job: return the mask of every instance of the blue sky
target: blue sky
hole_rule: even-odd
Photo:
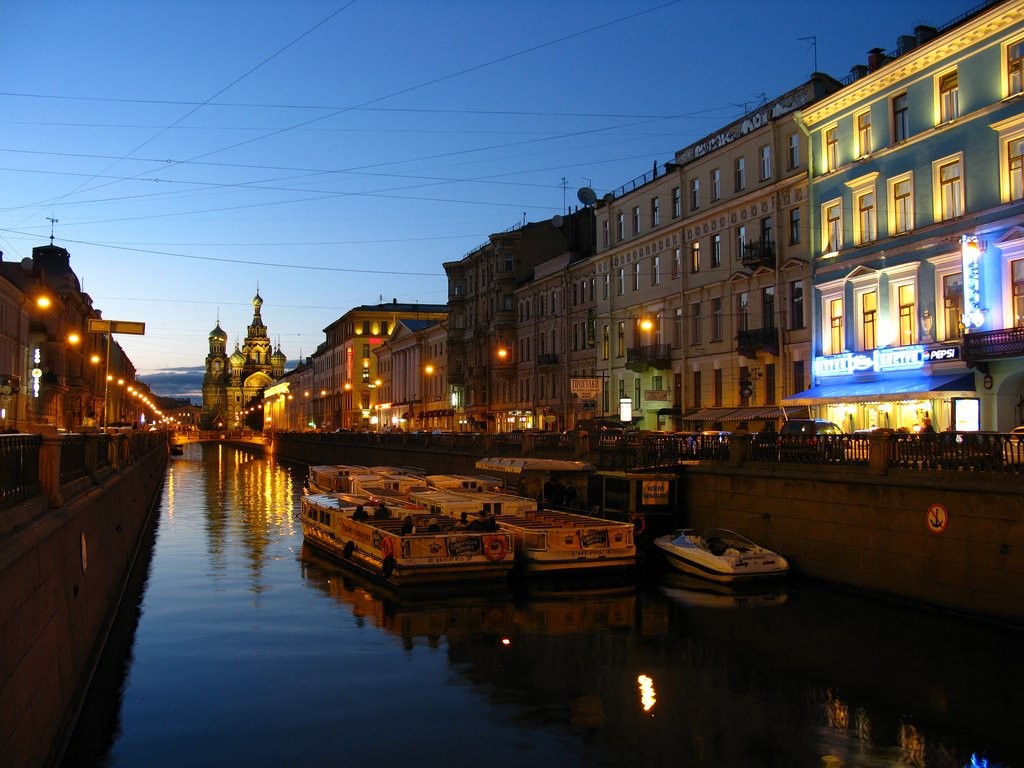
[[[977,5],[973,2],[811,2],[669,2],[434,0],[234,1],[220,0],[9,0],[4,5],[0,73],[0,244],[5,260],[20,260],[50,239],[71,251],[71,264],[105,318],[146,322],[146,336],[119,338],[143,378],[158,394],[180,389],[166,376],[201,369],[217,317],[232,345],[245,335],[258,285],[270,335],[292,362],[315,351],[328,324],[353,306],[383,301],[445,303],[444,261],[457,260],[501,230],[562,213],[584,185],[603,195],[669,159],[679,149],[804,81],[815,67],[840,79],[874,47],[890,50],[919,23],[940,26]]]

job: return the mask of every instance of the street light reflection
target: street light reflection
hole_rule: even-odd
[[[640,700],[644,711],[647,712],[653,708],[656,702],[653,679],[645,675],[641,675],[637,678],[640,694]]]

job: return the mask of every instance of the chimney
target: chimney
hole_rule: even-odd
[[[868,74],[868,69],[866,65],[860,64],[852,66],[850,71],[852,76],[855,81],[864,77]]]
[[[868,51],[867,66],[869,72],[874,72],[884,64],[886,59],[884,49],[880,48],[874,48]]]
[[[900,35],[897,39],[897,49],[898,55],[903,55],[913,49],[917,44],[917,38],[913,35]]]
[[[924,25],[919,25],[914,28],[914,33],[918,46],[930,40],[936,36],[937,32],[935,27]]]

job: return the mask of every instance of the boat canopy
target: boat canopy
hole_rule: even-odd
[[[581,461],[533,458],[512,458],[494,457],[481,459],[475,463],[475,467],[479,469],[518,474],[528,471],[555,472],[564,472],[575,471],[580,472],[596,470],[594,465]]]

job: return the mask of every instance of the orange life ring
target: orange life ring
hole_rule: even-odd
[[[639,514],[635,514],[631,517],[631,521],[633,524],[635,534],[641,534],[644,532],[646,525],[646,520],[644,516]]]
[[[503,559],[508,552],[508,546],[505,536],[491,536],[483,538],[483,547],[484,553],[489,560],[494,561],[499,561]]]
[[[382,553],[384,558],[394,555],[394,546],[389,536],[385,536],[382,541],[381,546]]]

